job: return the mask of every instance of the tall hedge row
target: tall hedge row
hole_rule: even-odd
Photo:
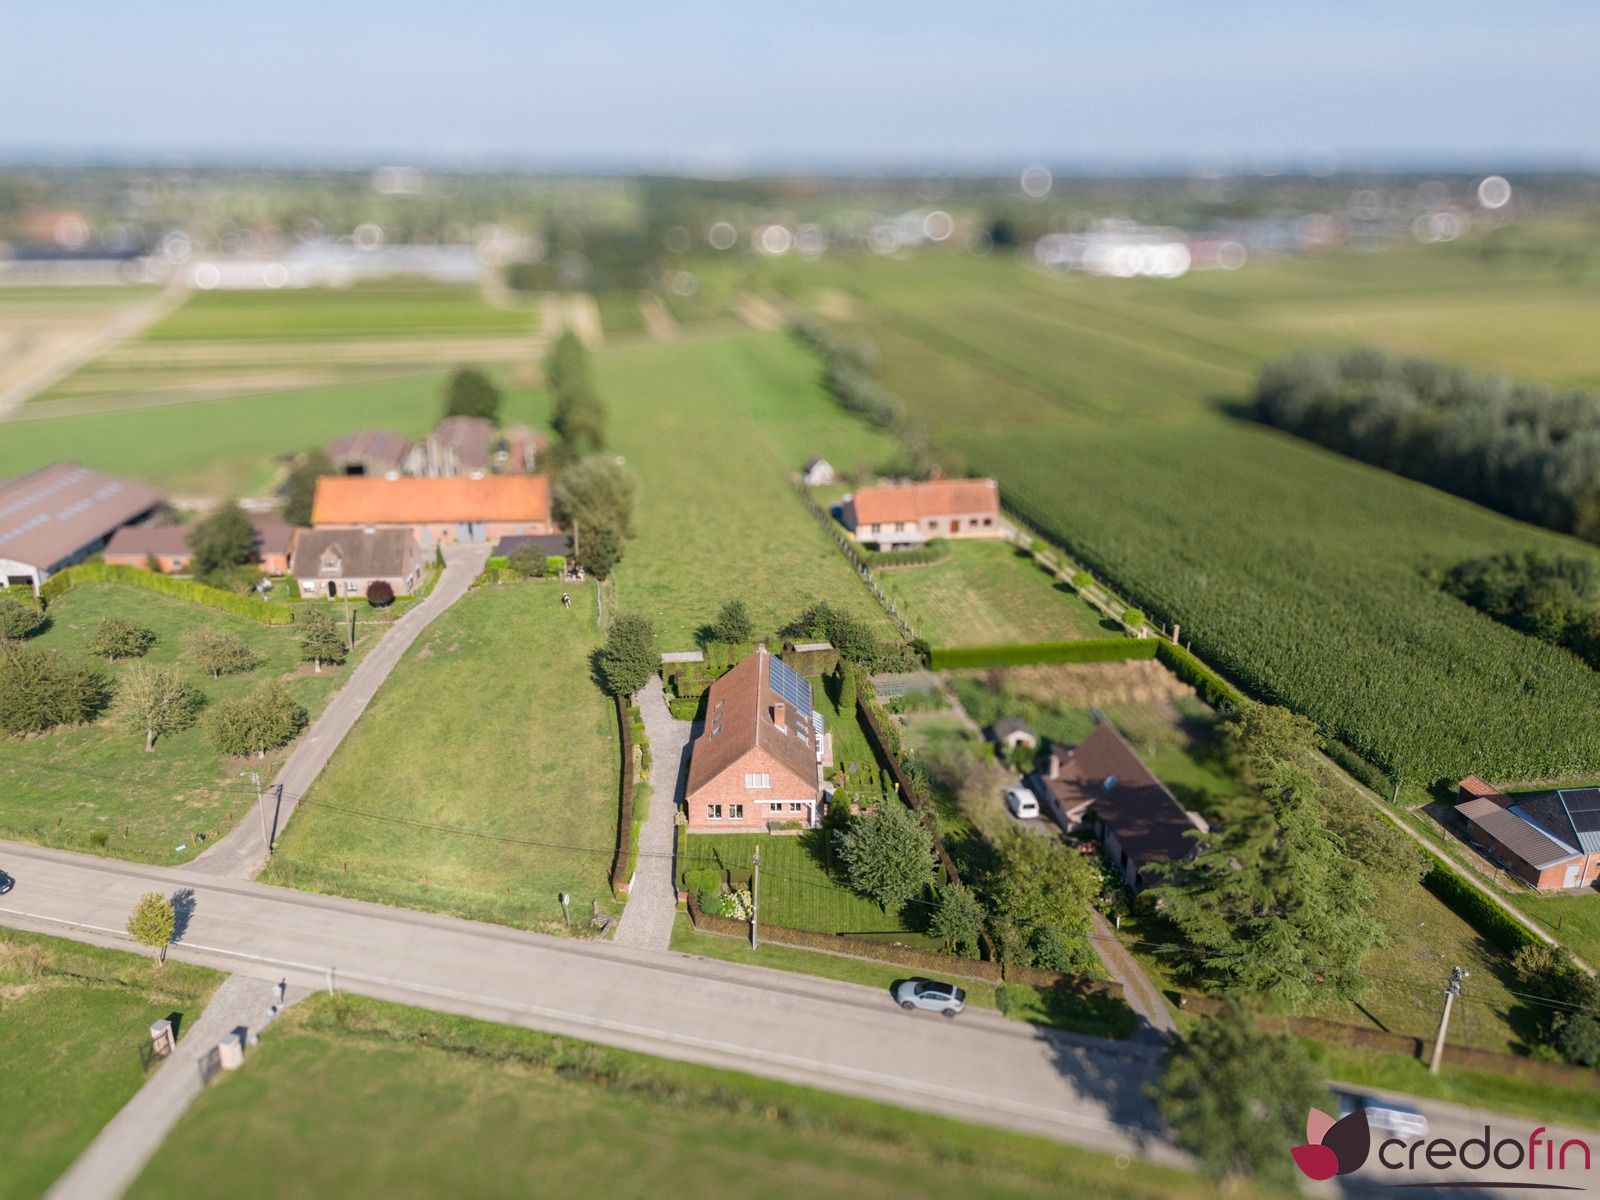
[[[1244,697],[1235,687],[1181,645],[1165,640],[1157,640],[1155,657],[1177,677],[1194,688],[1199,695],[1213,708],[1240,706]]]
[[[40,589],[40,598],[47,606],[77,585],[110,583],[139,588],[166,595],[269,625],[292,624],[293,612],[287,606],[266,601],[254,596],[229,592],[190,580],[175,578],[137,567],[99,563],[85,563],[67,568],[47,579]]]
[[[1424,886],[1485,938],[1509,955],[1524,945],[1540,944],[1539,939],[1497,903],[1486,896],[1453,871],[1436,864],[1423,879]]]
[[[1161,643],[1158,639],[1117,637],[1046,643],[936,648],[929,651],[929,665],[936,670],[1014,666],[1037,664],[1086,663],[1157,658]]]

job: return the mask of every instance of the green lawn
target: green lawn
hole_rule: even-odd
[[[488,304],[477,287],[416,283],[374,282],[345,289],[327,288],[245,291],[204,291],[193,293],[183,306],[143,333],[146,342],[264,339],[320,340],[377,337],[423,337],[445,335],[531,332],[537,311],[530,307],[498,308]]]
[[[217,495],[262,494],[279,474],[279,459],[325,444],[336,436],[361,428],[383,427],[416,437],[428,431],[440,416],[445,376],[435,373],[374,382],[361,382],[88,415],[33,418],[5,423],[0,442],[0,477],[22,473],[61,459],[153,482],[173,492],[198,492]],[[511,388],[501,415],[504,422],[529,421],[544,410],[544,402],[537,392]]]
[[[151,958],[0,928],[0,1062],[5,1062],[6,1118],[0,1122],[0,1192],[9,1197],[40,1196],[147,1079],[138,1054],[151,1022],[177,1014],[180,1039],[223,978],[212,971],[175,962],[157,965]]]
[[[818,386],[815,362],[781,335],[746,334],[665,345],[642,344],[597,355],[598,382],[609,412],[610,441],[641,479],[636,536],[615,576],[618,605],[654,620],[663,649],[686,648],[727,599],[741,597],[749,604],[759,633],[772,634],[815,600],[827,600],[863,615],[886,632],[892,628],[876,602],[794,492],[787,478],[815,453],[838,463],[887,460],[895,451],[891,439],[842,413]]]
[[[121,730],[105,718],[91,725],[59,729],[38,737],[0,739],[0,779],[7,801],[0,805],[0,836],[160,863],[184,862],[205,847],[193,835],[217,836],[250,815],[255,793],[241,772],[257,771],[266,784],[289,751],[279,750],[262,759],[236,759],[218,754],[205,734],[203,713],[201,722],[184,732],[159,739],[153,752],[145,753],[142,734]],[[293,626],[268,626],[128,586],[100,585],[74,588],[49,606],[49,627],[30,644],[88,659],[85,644],[103,615],[125,615],[157,633],[157,642],[143,662],[184,665],[184,674],[211,702],[242,695],[269,679],[281,679],[314,717],[325,705],[333,690],[380,635],[381,625],[361,624],[355,660],[317,673],[301,659]],[[218,679],[186,664],[183,641],[191,631],[210,626],[223,628],[243,638],[257,654],[259,664],[251,671]],[[114,684],[134,660],[111,664],[95,659]]]
[[[596,294],[595,298],[604,336],[610,338],[637,336],[644,334],[644,323],[639,304],[640,294],[634,291],[613,289]]]
[[[133,1198],[193,1195],[197,1180],[227,1178],[230,1195],[274,1198],[331,1195],[634,1198],[723,1194],[765,1199],[825,1195],[918,1198],[937,1193],[994,1197],[1060,1196],[1065,1188],[1112,1200],[1160,1200],[1216,1194],[1191,1176],[1137,1161],[1120,1167],[1109,1157],[1014,1133],[978,1127],[791,1085],[643,1056],[543,1034],[349,997],[315,997],[291,1009],[266,1032],[244,1067],[203,1093],[128,1194]]]
[[[574,914],[588,915],[591,898],[613,908],[608,880],[615,842],[618,758],[615,710],[589,678],[589,658],[599,641],[591,585],[574,589],[572,609],[561,609],[555,583],[531,582],[488,587],[471,592],[429,625],[393,672],[316,782],[263,877],[272,882],[550,931],[563,928],[559,892],[572,894]]]
[[[917,633],[936,647],[1044,642],[1107,635],[1098,612],[1037,565],[1027,553],[1006,542],[968,540],[947,542],[951,557],[938,563],[878,571],[879,582]]]

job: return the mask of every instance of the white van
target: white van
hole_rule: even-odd
[[[1005,792],[1005,801],[1010,812],[1019,819],[1031,819],[1039,817],[1040,811],[1038,800],[1030,791],[1022,788],[1008,788]]]

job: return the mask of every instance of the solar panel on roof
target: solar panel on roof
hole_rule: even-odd
[[[774,657],[769,659],[769,679],[771,687],[778,697],[794,707],[799,714],[812,712],[812,691],[808,682],[780,659]]]
[[[1600,812],[1600,789],[1589,788],[1574,790],[1565,790],[1560,793],[1562,799],[1570,812],[1575,814],[1579,812]]]

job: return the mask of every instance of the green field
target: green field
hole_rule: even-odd
[[[1065,545],[1158,620],[1178,622],[1198,651],[1260,696],[1294,705],[1379,766],[1415,781],[1479,771],[1507,779],[1571,776],[1600,758],[1600,730],[1588,716],[1600,702],[1600,678],[1566,655],[1484,619],[1431,587],[1423,573],[1467,557],[1522,547],[1589,555],[1593,550],[1233,418],[1223,406],[1244,396],[1259,361],[1297,346],[1353,341],[1337,321],[1306,329],[1306,312],[1389,305],[1383,341],[1394,347],[1436,351],[1485,367],[1514,342],[1499,329],[1504,306],[1513,298],[1570,330],[1572,313],[1600,316],[1600,284],[1559,285],[1548,270],[1487,262],[1468,246],[1262,264],[1168,282],[1048,278],[1007,261],[932,254],[916,260],[781,264],[778,280],[802,298],[842,284],[854,292],[860,327],[881,345],[887,382],[930,427],[941,446],[965,467],[999,476],[1006,500],[1042,532]],[[1506,361],[1558,382],[1586,382],[1600,373],[1596,343],[1568,338],[1561,353]],[[1428,340],[1446,306],[1457,330],[1447,344]]]
[[[588,914],[591,898],[612,908],[609,878],[618,809],[618,754],[615,710],[589,678],[589,657],[599,642],[592,585],[574,589],[571,610],[559,606],[560,588],[553,582],[491,586],[469,593],[429,625],[390,676],[314,785],[263,878],[277,883],[527,927],[561,930],[560,891],[572,894],[574,913]]]
[[[877,579],[916,633],[935,647],[1048,642],[1107,635],[1100,613],[1039,567],[1026,552],[1006,542],[967,540],[946,543],[951,557],[938,563],[878,570]]]
[[[444,375],[422,374],[399,379],[353,383],[75,416],[37,417],[9,422],[0,427],[0,478],[22,473],[52,462],[65,460],[154,482],[174,492],[199,492],[214,495],[254,495],[264,493],[280,471],[279,461],[359,428],[382,427],[417,437],[432,427],[441,415]],[[502,415],[506,423],[531,420],[545,407],[537,392],[515,388],[508,392]]]
[[[205,847],[195,841],[194,833],[220,834],[251,812],[255,793],[242,771],[256,771],[269,782],[288,750],[277,750],[263,759],[235,759],[218,754],[207,738],[202,721],[186,731],[159,739],[153,752],[145,753],[142,735],[117,728],[107,720],[27,738],[0,738],[0,782],[6,797],[0,808],[0,836],[160,863],[184,862]],[[251,671],[214,680],[202,670],[186,666],[185,675],[210,703],[245,694],[267,679],[280,679],[313,716],[324,707],[334,688],[378,637],[378,625],[361,624],[356,660],[315,673],[300,657],[293,626],[267,626],[179,600],[128,587],[103,585],[74,588],[49,606],[49,627],[29,644],[86,658],[85,645],[101,616],[124,615],[155,632],[158,640],[143,662],[184,664],[184,637],[200,627],[221,627],[242,637],[256,653],[259,664]],[[137,659],[111,664],[95,660],[113,682]]]
[[[282,1198],[334,1195],[633,1198],[722,1194],[768,1198],[826,1195],[918,1198],[937,1193],[991,1197],[1059,1196],[1068,1187],[1111,1200],[1160,1200],[1216,1194],[1195,1178],[1139,1161],[1119,1167],[1111,1158],[1036,1138],[899,1110],[879,1103],[643,1056],[543,1034],[349,997],[317,996],[291,1009],[266,1032],[244,1069],[222,1079],[201,1096],[129,1193],[133,1198],[199,1195],[203,1181],[226,1177],[230,1195]]]
[[[153,1021],[181,1014],[174,1022],[181,1039],[223,977],[211,971],[175,962],[158,965],[151,958],[0,928],[0,1059],[6,1066],[6,1118],[0,1122],[0,1195],[39,1197],[146,1081],[138,1052]]]
[[[655,623],[663,650],[686,648],[727,599],[744,598],[751,610],[759,635],[773,633],[815,600],[826,599],[890,629],[889,620],[794,492],[788,478],[814,453],[838,463],[876,462],[894,454],[890,438],[845,416],[817,385],[815,362],[780,335],[745,334],[664,345],[645,344],[601,353],[596,358],[598,382],[609,413],[610,442],[640,477],[637,534],[615,576],[618,607],[641,612]]]

